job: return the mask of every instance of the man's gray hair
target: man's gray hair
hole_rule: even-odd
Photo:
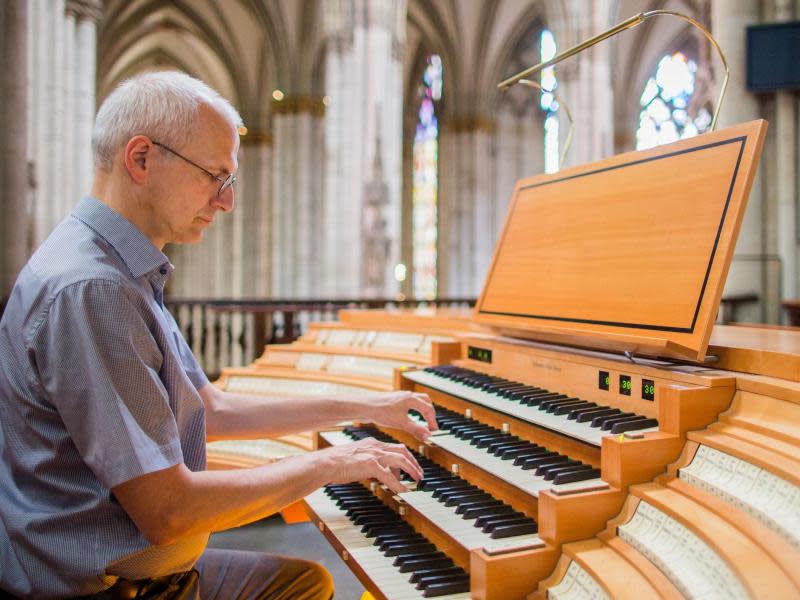
[[[141,74],[124,81],[105,99],[96,116],[92,137],[92,145],[96,167],[110,171],[115,153],[136,135],[145,135],[163,143],[179,147],[188,141],[201,104],[207,105],[227,118],[235,128],[243,122],[236,109],[216,91],[203,82],[184,73],[175,71],[162,71]]]

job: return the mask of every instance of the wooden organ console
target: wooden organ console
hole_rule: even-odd
[[[777,332],[713,325],[767,125],[757,121],[654,149],[519,181],[473,321],[489,331],[464,330],[452,360],[394,370],[394,387],[428,392],[436,407],[440,429],[424,445],[403,432],[366,425],[318,433],[318,446],[343,444],[368,435],[404,443],[415,453],[426,475],[398,496],[372,482],[326,487],[305,499],[309,514],[346,563],[376,598],[398,599],[427,597],[500,599],[527,598],[800,598],[800,381],[800,332]]]
[[[394,370],[449,363],[458,354],[460,346],[457,340],[462,331],[479,331],[480,327],[470,322],[470,313],[452,309],[419,309],[412,311],[375,311],[341,310],[337,322],[312,323],[306,333],[293,344],[268,345],[261,357],[248,367],[224,369],[215,385],[227,391],[261,394],[294,395],[359,395],[392,390]],[[209,468],[217,469],[251,467],[313,449],[312,432],[274,439],[209,442],[207,450]]]

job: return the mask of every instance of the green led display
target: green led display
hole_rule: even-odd
[[[619,393],[621,394],[630,396],[631,394],[632,386],[631,377],[626,375],[620,375],[619,386]]]
[[[655,388],[653,380],[643,379],[642,382],[642,399],[650,401],[654,401]]]
[[[610,376],[608,371],[599,371],[599,375],[598,382],[599,389],[603,390],[608,391],[610,387]]]

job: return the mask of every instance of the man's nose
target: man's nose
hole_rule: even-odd
[[[230,212],[234,209],[235,199],[235,195],[233,186],[229,186],[221,195],[214,196],[212,200],[212,206],[220,209],[225,212]]]

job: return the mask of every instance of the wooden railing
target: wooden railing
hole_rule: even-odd
[[[188,299],[166,298],[165,303],[175,318],[186,340],[207,374],[211,377],[217,376],[224,367],[249,365],[263,352],[266,343],[288,343],[302,335],[310,321],[336,321],[339,309],[412,308],[420,306],[457,307],[469,307],[474,305],[475,298],[438,299],[434,301],[420,300],[364,299],[310,300],[202,299]]]

